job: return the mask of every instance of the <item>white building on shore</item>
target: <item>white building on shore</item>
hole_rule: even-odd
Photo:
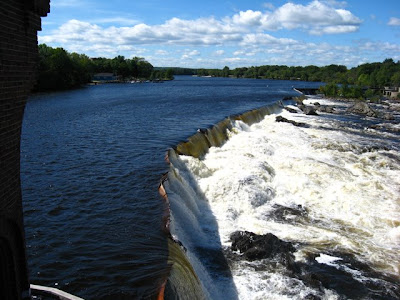
[[[384,89],[382,91],[383,95],[387,97],[388,98],[399,98],[400,91],[400,87],[384,87]]]

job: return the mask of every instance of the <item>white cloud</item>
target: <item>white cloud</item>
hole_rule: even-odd
[[[312,34],[319,32],[322,34],[342,33],[353,32],[358,29],[362,21],[348,10],[342,9],[338,9],[328,3],[326,3],[316,0],[315,0],[306,5],[296,4],[288,2],[271,13],[267,13],[263,16],[262,23],[262,27],[266,30],[272,30],[287,29],[291,30],[300,28],[308,31]]]
[[[382,61],[387,57],[391,57],[395,60],[400,60],[400,45],[396,44],[370,41],[358,41],[351,45],[345,46],[334,45],[327,43],[307,43],[288,39],[287,45],[282,41],[274,43],[264,44],[269,41],[268,35],[260,43],[251,45],[243,45],[235,50],[231,56],[225,54],[217,57],[211,55],[207,56],[189,56],[190,50],[186,49],[183,53],[187,55],[184,58],[180,57],[152,57],[151,63],[156,66],[161,66],[174,65],[198,68],[201,67],[211,67],[222,68],[227,64],[230,68],[243,67],[248,67],[254,65],[272,64],[293,66],[294,65],[314,65],[323,66],[333,64],[345,65],[351,67],[367,62]]]
[[[344,25],[340,26],[328,26],[320,28],[311,29],[310,32],[310,34],[314,35],[333,34],[347,33],[354,32],[358,31],[359,27],[358,26],[350,25]]]
[[[299,42],[297,41],[292,39],[284,38],[277,38],[272,36],[268,34],[260,33],[255,34],[251,33],[253,34],[246,34],[243,38],[242,42],[241,43],[242,46],[267,45],[291,45],[296,44]]]
[[[242,43],[247,34],[263,32],[263,30],[296,29],[303,29],[314,35],[346,33],[358,30],[361,20],[345,9],[337,9],[327,3],[314,0],[306,6],[292,3],[288,3],[271,12],[264,12],[249,10],[240,12],[232,16],[219,19],[212,17],[189,20],[173,18],[159,25],[136,24],[136,20],[126,17],[113,17],[86,22],[77,20],[70,20],[48,35],[40,36],[40,41],[46,43],[62,43],[67,44],[80,42],[84,44],[101,44],[108,45],[112,44],[145,45],[157,44],[162,45],[223,45]],[[125,26],[107,26],[108,23],[118,23]]]
[[[123,44],[139,44],[143,45],[156,44],[202,45],[220,45],[226,42],[240,41],[241,37],[240,33],[242,30],[238,27],[213,18],[190,20],[183,20],[174,18],[160,25],[148,25],[143,23],[128,27],[117,27],[113,26],[107,27],[77,20],[71,20],[62,25],[50,35],[40,36],[40,41],[44,43],[63,43],[67,44],[72,41],[86,43]]]
[[[392,17],[391,17],[388,23],[388,25],[393,26],[400,26],[400,18]]]
[[[248,10],[222,18],[211,17],[188,20],[173,18],[162,23],[153,25],[142,23],[138,24],[127,15],[90,21],[70,20],[49,34],[39,33],[39,42],[55,46],[61,46],[68,50],[95,56],[113,57],[118,54],[128,57],[145,55],[156,66],[170,65],[195,67],[223,67],[225,63],[232,67],[237,67],[272,63],[292,65],[324,65],[334,63],[352,66],[367,58],[373,57],[376,62],[390,56],[398,60],[399,45],[390,43],[358,42],[346,47],[320,43],[310,43],[290,38],[280,37],[270,31],[285,30],[301,30],[313,35],[340,34],[358,31],[362,21],[346,9],[345,2],[316,0],[303,5],[290,2],[276,8],[267,3],[263,6],[271,9],[267,12]],[[400,24],[400,19],[391,18],[388,24],[393,25]],[[124,25],[114,27],[111,23]],[[226,47],[230,47],[228,52]]]
[[[104,24],[111,23],[116,23],[122,25],[135,25],[139,23],[137,20],[131,18],[117,17],[110,17],[112,18],[107,18],[97,19],[91,20],[90,23]]]
[[[200,55],[200,52],[197,50],[193,50],[187,53],[189,54],[187,55],[192,56],[196,56]]]
[[[259,11],[256,11],[248,10],[244,12],[240,10],[239,14],[235,14],[232,18],[233,23],[238,25],[251,26],[259,26],[261,25],[262,13]]]
[[[186,52],[181,56],[181,59],[185,60],[188,59],[193,59],[193,57],[201,55],[199,54],[201,53],[197,50],[191,50],[188,49],[184,51]]]

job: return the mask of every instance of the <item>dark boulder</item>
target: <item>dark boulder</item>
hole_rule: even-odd
[[[384,120],[393,120],[395,119],[393,115],[394,114],[388,113],[384,113],[382,117]]]
[[[296,222],[301,222],[307,220],[308,216],[308,214],[307,210],[300,205],[299,204],[296,208],[279,205],[277,205],[277,204],[273,206],[274,210],[267,216],[279,222],[286,222],[290,221],[291,223]]]
[[[277,116],[276,118],[276,122],[282,122],[289,123],[295,126],[302,127],[307,127],[307,124],[287,119],[281,116]]]
[[[318,114],[315,108],[311,106],[303,105],[302,105],[297,106],[307,115],[318,115]]]
[[[297,113],[297,110],[289,107],[284,107],[284,109],[291,113]]]
[[[332,106],[319,106],[317,110],[318,110],[318,112],[330,113],[334,113],[335,111],[334,107]]]
[[[296,251],[291,243],[283,241],[274,235],[270,233],[263,235],[258,235],[251,232],[245,231],[237,231],[231,234],[230,239],[232,242],[232,250],[241,252],[247,260],[251,261],[256,260],[275,257],[279,256],[283,258],[283,262],[285,265],[290,264],[288,265],[294,264],[292,252]]]
[[[347,109],[347,112],[350,113],[368,116],[369,117],[378,117],[378,113],[370,107],[367,103],[360,101],[356,102],[353,105]]]

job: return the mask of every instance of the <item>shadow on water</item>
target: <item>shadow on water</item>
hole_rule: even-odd
[[[169,286],[166,291],[166,299],[238,299],[237,293],[228,263],[224,255],[218,231],[218,224],[206,198],[198,186],[194,177],[179,156],[171,149],[167,155],[171,166],[167,179],[163,183],[168,194],[171,221],[170,228],[171,235],[170,259],[172,266],[171,275],[169,279]]]

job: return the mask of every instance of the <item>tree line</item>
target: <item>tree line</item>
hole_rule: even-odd
[[[271,79],[288,80],[317,81],[328,83],[325,85],[321,86],[321,91],[328,96],[341,96],[347,98],[371,98],[380,94],[380,89],[386,86],[400,87],[400,61],[395,62],[389,58],[382,62],[370,63],[366,63],[350,69],[343,65],[331,65],[320,67],[311,65],[303,67],[299,66],[269,65],[238,68],[231,70],[226,66],[222,69],[197,69],[197,75],[202,76],[230,77],[243,78]]]
[[[393,86],[400,86],[400,61],[394,63],[393,59],[387,59],[380,63],[366,63],[350,69],[343,65],[337,65],[333,64],[327,66],[319,67],[311,65],[303,67],[299,66],[271,65],[244,67],[231,70],[226,66],[222,69],[197,69],[197,75],[202,76],[207,76],[226,77],[230,76],[238,78],[247,78],[270,79],[289,80],[318,81],[330,83],[353,85],[374,87]]]
[[[50,47],[45,44],[39,44],[38,78],[34,91],[58,90],[78,87],[91,81],[94,74],[99,73],[112,73],[118,76],[121,80],[125,80],[133,78],[138,79],[163,79],[168,80],[173,79],[173,70],[165,69],[161,70],[157,70],[147,61],[143,58],[139,57],[135,57],[131,59],[127,59],[123,56],[118,56],[112,59],[100,57],[96,58],[89,58],[86,54],[70,53],[62,48],[54,48]]]
[[[328,83],[320,89],[328,96],[340,96],[355,98],[369,97],[378,93],[379,88],[386,86],[400,86],[400,61],[395,62],[390,58],[380,62],[362,64],[349,70],[346,66],[332,64],[327,66],[319,67],[311,65],[306,66],[265,65],[231,69],[227,66],[221,69],[161,68],[156,68],[143,58],[139,57],[127,59],[123,56],[118,56],[112,59],[100,57],[96,58],[90,58],[84,54],[70,53],[62,48],[53,48],[41,43],[39,47],[39,68],[37,84],[35,90],[41,91],[73,88],[90,82],[95,73],[113,73],[123,80],[136,79],[173,79],[173,75],[190,75],[224,77],[267,79],[317,81]]]

